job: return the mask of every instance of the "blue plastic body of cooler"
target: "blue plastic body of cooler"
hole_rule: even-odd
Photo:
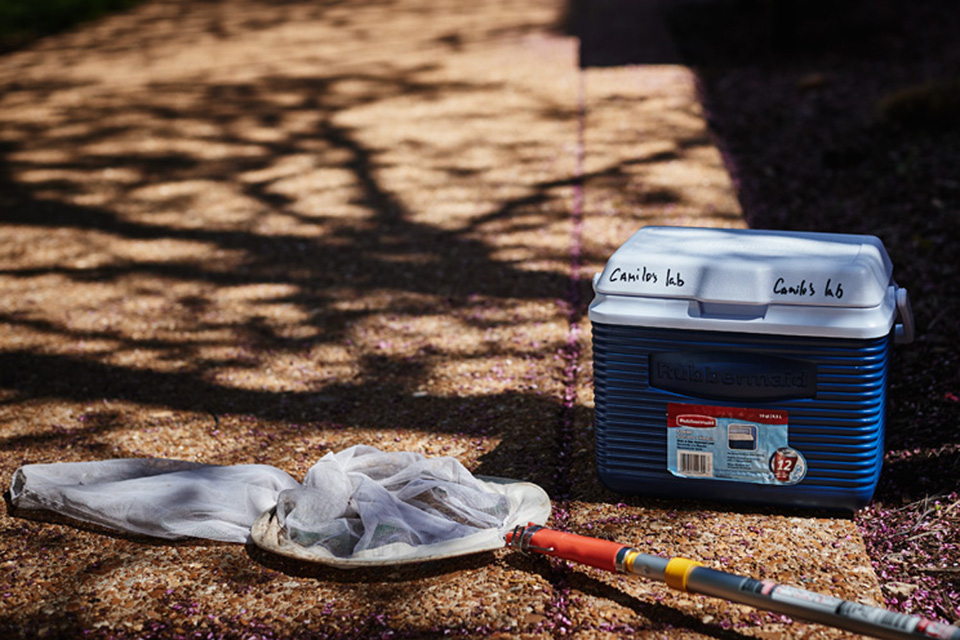
[[[614,491],[632,494],[815,508],[855,510],[871,501],[882,467],[888,362],[891,338],[846,339],[670,329],[593,323],[595,396],[596,462],[601,481]],[[682,477],[669,467],[667,416],[669,406],[699,405],[768,410],[787,416],[788,445],[805,460],[806,474],[796,483],[769,484],[700,477]],[[752,358],[760,371],[767,362],[792,362],[803,368],[807,388],[800,393],[787,392],[785,398],[758,398],[750,386],[737,387],[735,376],[718,390],[664,388],[659,377],[651,386],[651,364],[666,354],[688,356],[699,362],[710,357],[750,364]],[[748,450],[755,445],[756,429],[739,426],[730,441],[730,450]],[[707,375],[718,376],[707,368]]]

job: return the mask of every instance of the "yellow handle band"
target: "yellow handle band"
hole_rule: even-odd
[[[669,560],[664,572],[666,585],[679,590],[686,591],[688,577],[691,571],[703,564],[684,558],[676,557]]]

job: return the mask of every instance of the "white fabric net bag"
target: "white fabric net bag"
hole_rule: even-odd
[[[345,568],[428,561],[503,547],[505,534],[519,524],[544,523],[550,514],[550,499],[540,487],[530,483],[475,477],[453,457],[429,458],[410,452],[385,452],[363,445],[326,455],[309,470],[302,484],[281,470],[265,465],[215,466],[176,460],[128,459],[91,462],[26,465],[14,472],[10,498],[17,509],[42,509],[119,531],[170,539],[193,537],[241,543],[251,541],[269,551],[293,558]]]

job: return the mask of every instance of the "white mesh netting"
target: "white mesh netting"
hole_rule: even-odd
[[[253,536],[255,543],[283,554],[294,546],[293,556],[321,561],[367,557],[385,563],[405,557],[431,557],[433,547],[450,556],[492,547],[508,528],[531,521],[544,521],[549,514],[549,500],[540,488],[526,483],[480,482],[453,457],[429,458],[410,452],[385,452],[363,445],[326,455],[309,470],[302,484],[281,470],[265,465],[221,466],[163,459],[133,459],[26,465],[14,472],[10,499],[18,509],[43,509],[119,531],[170,539],[190,537],[242,543],[251,539],[251,525],[267,518],[275,530],[264,545],[265,533]]]
[[[454,458],[427,458],[414,453],[384,453],[370,447],[361,446],[325,456],[307,472],[303,486],[281,492],[277,504],[277,519],[290,540],[302,546],[322,545],[339,557],[346,557],[358,552],[398,542],[416,546],[469,535],[481,530],[500,527],[508,516],[509,506],[506,496],[488,491]]]

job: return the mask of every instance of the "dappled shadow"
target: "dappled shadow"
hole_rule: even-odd
[[[251,351],[305,352],[322,343],[344,343],[351,327],[378,313],[427,314],[439,299],[468,324],[476,324],[472,310],[478,297],[550,300],[564,296],[568,275],[497,259],[478,233],[489,220],[502,221],[504,231],[541,228],[564,215],[554,202],[568,185],[558,181],[519,187],[525,194],[505,201],[494,214],[447,229],[413,220],[411,207],[381,182],[382,152],[359,141],[354,127],[337,123],[338,114],[400,97],[426,102],[498,88],[479,84],[419,80],[432,69],[418,65],[412,68],[388,68],[377,74],[336,74],[312,78],[273,78],[234,84],[204,82],[150,84],[140,94],[107,95],[78,106],[58,122],[20,123],[20,144],[5,141],[0,176],[1,222],[14,230],[14,250],[29,257],[16,266],[5,260],[2,276],[36,292],[35,282],[57,280],[57,287],[114,286],[120,296],[135,298],[143,289],[178,284],[226,289],[267,285],[284,291],[266,303],[300,308],[297,331],[310,337],[284,337],[265,309],[245,318],[209,320],[219,305],[203,290],[186,292],[178,311],[187,331],[168,337],[131,332],[121,313],[113,327],[82,329],[37,310],[9,308],[2,318],[8,326],[61,341],[109,342],[118,350],[145,350],[162,360],[189,359],[191,370],[151,379],[156,373],[54,354],[7,353],[4,384],[32,397],[53,396],[83,398],[149,395],[150,403],[171,400],[182,408],[204,409],[212,396],[246,412],[265,406],[262,394],[225,388],[204,380],[212,369],[225,365],[258,366],[258,358],[215,359],[199,355],[207,341],[190,337],[220,331],[220,343],[248,344]],[[82,240],[93,237],[101,257],[85,261],[29,259],[41,253],[37,233],[62,236],[71,231],[64,254],[90,254]],[[416,301],[363,304],[354,309],[337,309],[334,302],[362,298],[368,289],[420,297]],[[39,100],[72,87],[18,83],[9,87],[15,102]],[[377,377],[395,359],[382,353],[361,376]],[[454,168],[438,170],[438,178],[453,182],[475,180]],[[153,259],[134,251],[146,241],[160,247]],[[244,208],[232,217],[216,219],[217,207]],[[556,247],[543,257],[565,263],[565,247]],[[416,373],[407,366],[401,374],[405,385],[416,387]],[[222,201],[204,202],[204,191],[224,190]],[[138,148],[143,138],[163,140],[156,150]],[[467,149],[443,149],[442,161]],[[187,257],[179,259],[162,255],[170,247]],[[132,249],[120,258],[116,249],[126,244]],[[305,204],[305,194],[317,198],[319,205]],[[249,123],[264,139],[246,134]],[[511,148],[499,148],[510,165]],[[296,169],[282,169],[287,160],[298,164]],[[548,102],[543,111],[559,109]]]
[[[141,80],[116,67],[117,78],[78,81],[84,72],[48,73],[35,82],[16,74],[0,77],[8,107],[0,158],[0,221],[10,232],[0,271],[12,300],[0,317],[20,345],[1,353],[6,405],[43,398],[86,403],[106,399],[199,412],[252,414],[271,420],[333,419],[374,429],[385,416],[428,415],[437,420],[464,402],[421,390],[439,371],[461,362],[489,381],[516,379],[489,369],[491,360],[516,359],[530,367],[562,345],[563,333],[537,338],[543,324],[581,318],[588,299],[589,273],[569,282],[569,196],[576,185],[615,185],[633,166],[666,162],[708,141],[690,137],[669,154],[615,161],[584,175],[553,165],[557,151],[550,132],[574,132],[577,113],[570,99],[496,79],[446,73],[429,50],[363,65],[337,59],[340,50],[334,41],[293,70],[228,81],[199,66],[186,80]],[[156,40],[136,38],[136,49],[149,66],[165,52],[208,31],[202,20],[226,20],[216,31],[248,37],[300,19],[330,20],[331,40],[358,47],[355,33],[376,7],[328,16],[338,3],[308,9],[308,3],[286,3],[280,11],[255,2],[226,15],[223,3],[192,12],[180,3],[161,3],[65,40],[63,55],[84,47],[107,60],[134,55],[131,38],[147,29]],[[439,45],[465,51],[498,38],[521,37],[535,27],[522,22],[479,31],[437,28]],[[547,417],[554,401],[524,391],[533,381],[520,380],[519,390],[486,394],[494,403],[531,401]],[[631,209],[683,201],[682,192],[652,188],[627,194]],[[13,70],[39,70],[43,47],[14,60]],[[574,286],[581,294],[572,316],[555,306]],[[528,130],[497,132],[496,118],[528,125]],[[383,124],[408,109],[424,122]],[[446,316],[442,336],[427,321]],[[37,105],[42,116],[34,119],[27,105]],[[468,346],[449,345],[466,336]]]

